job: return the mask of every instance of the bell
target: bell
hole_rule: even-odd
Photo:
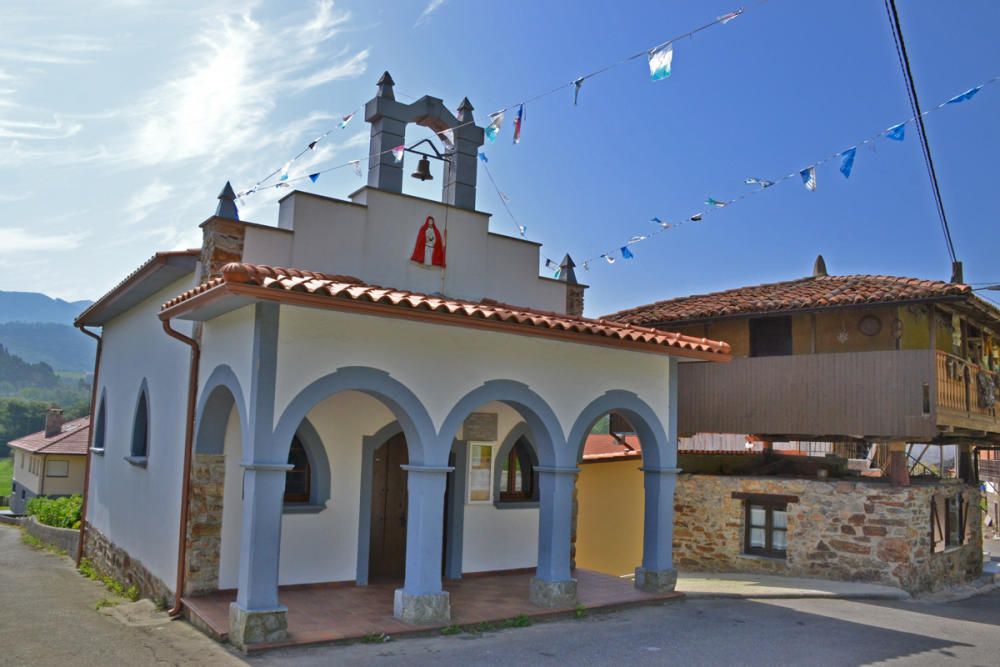
[[[422,181],[433,180],[433,176],[430,172],[430,165],[428,157],[422,157],[419,162],[415,171],[410,175],[414,178]]]

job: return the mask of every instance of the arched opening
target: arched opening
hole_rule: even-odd
[[[103,453],[105,448],[107,421],[106,394],[102,393],[97,412],[92,444],[93,449]]]
[[[143,462],[148,458],[150,433],[149,428],[149,405],[148,394],[145,379],[140,389],[134,414],[130,446],[130,459],[134,462]]]
[[[629,575],[649,562],[656,571],[670,569],[670,553],[673,507],[673,488],[676,463],[676,439],[670,440],[658,416],[649,405],[630,392],[613,390],[593,401],[584,409],[571,430],[570,445],[576,448],[580,469],[576,497],[575,562],[578,567],[618,576]]]
[[[524,384],[500,380],[487,383],[462,398],[445,420],[441,429],[441,441],[451,440],[454,471],[449,474],[448,496],[450,502],[447,516],[450,534],[455,536],[446,555],[446,576],[456,579],[466,574],[533,571],[540,563],[540,551],[548,552],[553,525],[543,516],[542,487],[538,467],[557,466],[562,432],[550,407]],[[565,525],[566,551],[568,555],[569,527]],[[568,557],[565,574],[568,579]]]
[[[300,439],[297,435],[292,441],[289,453],[288,462],[292,467],[286,473],[286,480],[283,500],[285,504],[294,503],[304,503],[309,501],[311,488],[312,470],[308,455]]]

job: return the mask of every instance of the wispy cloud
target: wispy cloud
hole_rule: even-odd
[[[129,217],[127,223],[137,223],[148,217],[158,205],[168,200],[173,192],[174,187],[157,179],[132,196],[124,210]]]
[[[16,228],[0,228],[0,255],[14,254],[27,251],[59,251],[70,250],[78,248],[85,234],[41,234],[36,231],[31,231],[18,227]]]
[[[414,24],[415,27],[423,24],[430,20],[431,16],[435,12],[444,4],[446,0],[430,0]]]
[[[369,48],[362,49],[336,62],[318,69],[319,63],[329,62],[327,43],[350,18],[350,13],[335,10],[332,1],[321,1],[305,21],[289,22],[284,25],[262,25],[250,13],[212,18],[195,38],[192,61],[179,69],[184,73],[150,91],[134,114],[143,120],[121,156],[124,161],[148,165],[203,159],[209,167],[225,157],[232,157],[272,142],[267,137],[279,130],[270,126],[269,120],[282,95],[357,76],[366,71]]]
[[[78,133],[82,128],[82,124],[65,122],[60,116],[56,116],[52,122],[22,121],[0,118],[0,138],[15,139],[47,140],[54,139],[66,139]]]

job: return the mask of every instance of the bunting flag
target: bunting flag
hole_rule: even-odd
[[[626,245],[631,245],[646,240],[648,237],[645,235],[633,235],[630,239]]]
[[[319,179],[320,173],[314,173],[309,175],[309,179],[314,183]]]
[[[553,260],[546,258],[545,261],[545,267],[548,269],[554,269],[552,268],[558,269],[559,265],[554,262]]]
[[[522,238],[526,236],[526,232],[527,230],[526,226],[519,224],[517,225],[519,233]]]
[[[291,165],[294,160],[290,160],[282,167],[281,171],[281,175],[279,180],[284,181],[288,180],[289,174],[289,170]]]
[[[767,179],[763,179],[755,177],[749,177],[745,179],[744,183],[750,185],[759,185],[762,189],[774,185],[774,182]]]
[[[708,197],[705,201],[705,205],[714,206],[720,208],[725,207],[729,202],[722,201],[716,200],[712,197]]]
[[[741,15],[743,11],[742,7],[740,10],[733,12],[728,13],[724,15],[717,17],[717,21],[722,24],[726,24]]]
[[[500,197],[504,202],[508,202],[510,201],[510,197],[505,193],[501,191],[498,193]]]
[[[323,136],[318,137],[308,144],[308,149],[311,150],[315,150],[316,145],[322,140],[325,135],[321,135]]]
[[[970,89],[948,100],[945,104],[955,104],[972,99],[984,86],[981,84]]]
[[[627,246],[620,247],[620,250],[624,259],[630,259],[634,258],[634,255]]]
[[[583,83],[584,79],[585,78],[581,77],[573,81],[574,87],[574,106],[577,106],[578,98],[579,93]]]
[[[583,270],[589,272],[589,260],[582,262],[582,266]]]
[[[816,173],[815,165],[799,171],[802,179],[803,183],[807,190],[815,191],[817,186]]]
[[[361,177],[362,175],[361,164],[360,160],[351,160],[350,163],[354,172],[356,176]]]
[[[523,119],[524,105],[520,104],[518,109],[514,124],[513,144],[518,144],[520,140],[520,136]]]
[[[651,81],[657,81],[668,78],[671,74],[671,70],[673,54],[672,42],[665,45],[651,49],[648,53],[648,59]]]
[[[479,160],[485,163],[489,161],[487,156],[484,152],[480,151],[478,154]]]
[[[841,161],[839,169],[845,178],[849,178],[852,171],[854,161],[856,152],[856,147],[853,147],[840,154],[841,158]]]
[[[347,115],[343,117],[338,126],[341,129],[345,129],[350,122],[353,118],[356,112],[352,112]]]
[[[490,114],[490,123],[485,130],[485,136],[492,144],[496,139],[500,131],[504,118],[504,112],[502,111]]]
[[[905,137],[905,130],[906,122],[894,126],[888,129],[885,134],[887,138],[899,141],[903,141]]]
[[[615,259],[612,255],[610,255],[604,254],[606,255],[601,255],[607,262],[609,264],[614,264],[616,260]]]
[[[392,154],[396,162],[402,162],[403,158],[405,147],[404,145],[400,145],[392,149]]]
[[[696,222],[700,221],[704,218],[702,213],[697,213],[689,217],[689,221]]]

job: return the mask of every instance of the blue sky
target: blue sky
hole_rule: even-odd
[[[442,97],[453,108],[468,95],[482,123],[491,111],[536,95],[740,7],[737,1],[575,3],[459,0],[396,2],[154,2],[119,0],[38,7],[36,2],[6,2],[0,30],[0,289],[41,291],[66,298],[96,298],[155,251],[200,244],[198,224],[211,214],[223,182],[246,188],[373,95],[381,71],[391,71],[398,95]],[[548,257],[591,257],[655,229],[650,216],[677,221],[702,208],[704,198],[731,199],[747,191],[746,176],[777,179],[911,116],[884,7],[875,0],[751,3],[742,17],[676,44],[672,77],[653,84],[641,59],[585,82],[576,108],[570,89],[528,105],[521,144],[510,144],[510,116],[498,143],[487,147],[491,170],[519,220]],[[849,182],[830,164],[820,168],[815,193],[793,181],[633,247],[634,260],[594,264],[579,277],[590,284],[587,313],[593,315],[662,298],[807,275],[817,253],[823,253],[832,274],[874,273],[948,279],[950,266],[913,127],[904,141],[859,150]],[[957,252],[969,282],[1000,281],[996,154],[1000,144],[1000,85],[993,85],[967,103],[949,107],[926,120]],[[986,0],[899,0],[902,21],[921,101],[928,107],[1000,73],[1000,4]],[[367,155],[367,127],[359,116],[293,169],[293,176]],[[348,168],[299,187],[342,198],[361,184]],[[493,213],[492,229],[505,234],[515,231],[496,194],[481,175],[479,209]],[[274,225],[280,190],[258,195],[240,212],[244,219]],[[441,180],[425,186],[410,180],[405,191],[437,198]]]

